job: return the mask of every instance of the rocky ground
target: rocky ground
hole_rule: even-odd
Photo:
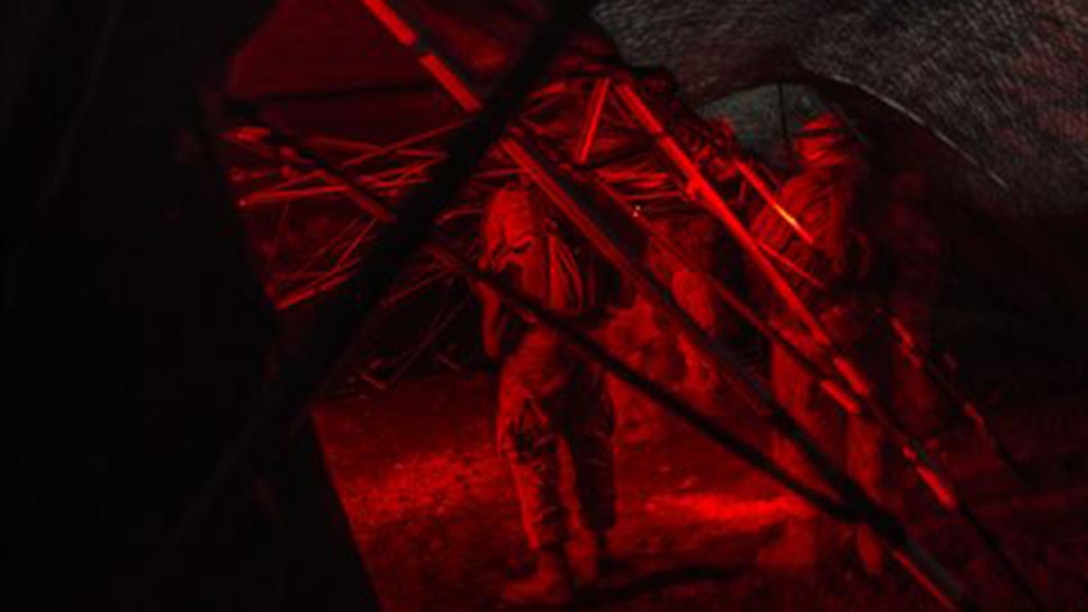
[[[360,546],[388,610],[487,610],[501,607],[498,595],[506,578],[527,570],[531,561],[517,522],[516,504],[504,465],[494,451],[492,381],[487,375],[452,375],[405,382],[378,397],[340,399],[320,405],[316,415],[326,452]],[[676,610],[931,610],[939,607],[897,567],[877,582],[863,577],[851,560],[802,576],[767,575],[752,567],[754,554],[799,507],[772,483],[679,424],[665,421],[655,427],[656,436],[636,442],[622,436],[617,447],[621,521],[613,536],[620,563],[597,590],[584,595],[577,608],[636,611]],[[957,421],[939,438],[940,452],[980,516],[1001,538],[1052,610],[1088,610],[1088,416],[1084,392],[1052,391],[1044,396],[1010,398],[987,408],[996,429],[1031,472],[1033,486],[1020,485],[973,436],[967,423]],[[1024,609],[1002,574],[961,519],[945,517],[912,481],[905,486],[907,525],[969,588],[987,611]],[[766,443],[762,428],[738,416],[728,420],[754,442]]]

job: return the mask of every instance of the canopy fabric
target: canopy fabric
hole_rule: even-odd
[[[597,14],[627,57],[640,63],[661,64],[674,71],[692,102],[712,101],[749,84],[800,74],[810,74],[856,86],[890,103],[943,137],[1016,194],[1023,214],[1053,214],[1081,209],[1088,193],[1088,12],[1078,0],[966,0],[961,2],[792,0],[770,3],[753,0],[673,2],[669,0],[622,0],[603,3]]]
[[[675,73],[687,101],[700,106],[759,83],[814,77],[851,85],[878,97],[930,129],[970,159],[1006,194],[1003,198],[1019,215],[1067,214],[1084,206],[1088,183],[1088,14],[1077,0],[971,0],[958,3],[812,0],[756,1],[609,0],[600,4],[595,16],[631,65],[663,66]],[[284,0],[236,61],[232,89],[239,98],[294,98],[307,97],[327,124],[335,122],[340,131],[379,132],[390,128],[386,110],[425,121],[453,110],[406,53],[385,33],[358,0]],[[511,60],[546,10],[546,0],[475,0],[452,3],[428,0],[399,3],[484,82],[494,76]],[[575,44],[579,56],[608,61],[613,50],[601,36],[585,36]],[[365,93],[368,112],[343,113],[344,95]]]
[[[260,29],[235,58],[228,91],[235,98],[266,103],[296,127],[381,142],[439,126],[464,115],[417,62],[412,53],[400,45],[368,11],[360,0],[282,0]],[[400,3],[435,39],[436,44],[465,67],[476,82],[485,87],[506,71],[547,15],[546,4],[540,1],[474,0],[457,3],[416,0]],[[553,73],[588,70],[596,65],[618,61],[615,50],[606,37],[590,23],[583,32],[571,38]]]

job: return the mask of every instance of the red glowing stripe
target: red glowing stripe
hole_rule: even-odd
[[[483,108],[480,98],[457,76],[455,72],[436,55],[429,52],[419,56],[420,62],[448,92],[462,108],[470,112],[477,112]]]
[[[606,77],[596,83],[591,95],[590,102],[589,114],[580,138],[575,157],[576,164],[583,165],[587,160],[601,120],[610,84],[610,79]]]
[[[986,424],[985,420],[973,402],[967,401],[969,402],[964,402],[963,407],[965,412],[978,428],[986,429]]]
[[[736,166],[738,170],[757,191],[761,196],[772,208],[794,231],[808,246],[815,246],[815,240],[793,215],[783,207],[777,197],[756,172],[743,160],[736,160]]]
[[[818,289],[825,290],[827,289],[826,285],[814,276],[810,274],[791,260],[762,242],[758,242],[759,247],[768,255],[777,261],[790,271]]]
[[[857,415],[861,413],[861,408],[848,394],[845,389],[841,388],[838,384],[831,380],[826,379],[820,382],[821,389],[832,399],[842,407],[848,414]]]
[[[428,45],[423,41],[410,22],[384,0],[360,0],[401,44],[415,51],[419,62],[440,83],[462,108],[470,112],[477,112],[482,109],[481,99],[444,59],[434,52],[428,49]]]
[[[946,608],[952,610],[957,610],[961,608],[947,597],[943,591],[905,554],[902,551],[893,549],[891,552],[894,558],[933,596]]]
[[[917,466],[916,471],[937,498],[940,504],[948,510],[955,511],[959,505],[959,501],[950,489],[948,488],[940,477],[930,469],[923,466]]]
[[[418,36],[412,27],[390,6],[384,0],[361,0],[374,15],[403,46],[412,47],[418,41]]]
[[[872,389],[864,375],[850,362],[841,356],[838,356],[833,359],[833,363],[836,369],[851,386],[857,394],[864,398],[869,398],[872,393]]]

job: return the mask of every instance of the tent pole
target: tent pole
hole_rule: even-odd
[[[587,161],[602,117],[611,83],[611,78],[606,76],[598,79],[594,84],[589,100],[587,116],[582,128],[574,157],[575,164],[582,167]]]

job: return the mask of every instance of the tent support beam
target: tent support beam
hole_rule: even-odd
[[[580,134],[574,157],[575,164],[579,166],[586,164],[605,108],[611,83],[611,78],[606,76],[597,80],[590,95],[588,113]]]

